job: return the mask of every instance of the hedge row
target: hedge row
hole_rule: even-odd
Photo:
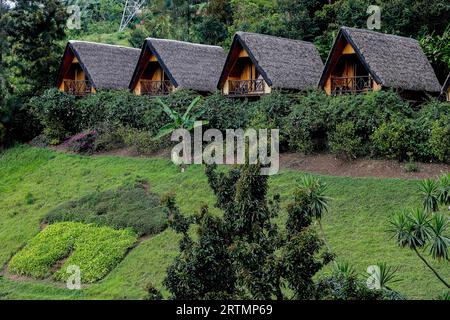
[[[217,129],[254,128],[280,128],[281,149],[307,153],[322,151],[329,151],[343,157],[352,158],[364,156],[389,158],[403,160],[437,161],[450,162],[450,104],[433,100],[418,107],[414,107],[400,98],[395,92],[383,91],[360,95],[350,95],[334,97],[327,96],[322,92],[312,91],[298,94],[275,92],[256,101],[230,99],[217,93],[204,98],[199,106],[205,110],[202,118],[209,121],[209,126]],[[84,130],[100,129],[103,133],[103,145],[116,141],[135,143],[144,151],[146,145],[152,144],[150,137],[155,135],[161,127],[170,121],[156,101],[147,97],[136,96],[128,92],[103,92],[80,99],[76,99],[56,90],[49,90],[43,96],[35,98],[31,101],[32,110],[43,126],[45,135],[55,143]],[[162,99],[174,109],[182,113],[195,96],[193,92],[179,91]],[[160,145],[152,145],[150,149],[156,148]]]

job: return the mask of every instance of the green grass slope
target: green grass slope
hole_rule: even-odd
[[[214,212],[213,206],[215,201],[201,166],[190,166],[183,174],[168,160],[112,157],[113,156],[85,157],[58,153],[43,149],[20,146],[0,154],[0,265],[5,266],[12,256],[39,232],[41,220],[47,212],[65,201],[78,199],[94,191],[110,190],[141,179],[149,182],[150,190],[160,195],[172,191],[176,193],[178,203],[183,212],[190,214],[197,212],[203,202],[208,204]],[[339,257],[354,264],[360,273],[364,273],[369,265],[382,261],[401,267],[399,275],[403,280],[393,286],[409,298],[420,299],[433,299],[446,290],[443,286],[412,252],[397,247],[386,232],[387,220],[390,215],[403,208],[417,205],[417,180],[329,177],[320,177],[327,183],[329,195],[333,198],[330,211],[322,221],[330,243]],[[0,299],[16,299],[20,298],[35,299],[137,299],[146,297],[145,288],[149,283],[161,289],[166,270],[177,253],[178,237],[171,229],[161,233],[142,242],[125,257],[114,270],[103,279],[79,292],[71,291],[43,281],[14,281],[0,276]],[[270,179],[270,193],[280,193],[284,204],[290,199],[293,188],[303,173],[291,171],[284,171]],[[432,263],[445,278],[450,278],[450,269],[448,263]],[[279,219],[286,219],[283,214]]]

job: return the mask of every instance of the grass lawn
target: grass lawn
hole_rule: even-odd
[[[47,212],[63,202],[78,199],[94,191],[110,190],[141,179],[147,179],[151,191],[160,194],[173,191],[177,194],[177,201],[183,212],[188,214],[196,212],[203,203],[207,203],[213,212],[214,199],[201,166],[191,166],[182,174],[170,161],[159,159],[125,158],[108,156],[84,157],[59,153],[43,149],[20,146],[0,154],[0,265],[5,266],[12,256],[40,231],[40,222]],[[329,177],[322,176],[323,180],[329,185],[328,192],[333,199],[330,212],[325,216],[323,223],[330,243],[340,258],[354,264],[362,275],[369,265],[382,261],[401,268],[399,274],[403,281],[395,284],[394,288],[412,299],[434,298],[445,291],[444,287],[411,251],[397,247],[386,232],[387,218],[401,208],[418,205],[417,180]],[[103,279],[77,293],[45,281],[13,281],[0,276],[0,299],[32,298],[37,299],[76,299],[145,298],[145,288],[149,283],[161,289],[166,269],[177,253],[178,237],[171,229],[145,240],[129,253],[112,272]],[[284,204],[289,200],[294,186],[303,173],[294,171],[284,171],[270,179],[270,193],[281,193]],[[450,279],[450,268],[448,263],[432,263],[446,279]],[[285,214],[278,219],[285,220]]]

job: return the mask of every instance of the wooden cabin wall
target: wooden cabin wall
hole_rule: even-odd
[[[332,83],[331,79],[333,76],[346,77],[353,77],[358,75],[355,69],[355,65],[351,62],[351,59],[355,59],[360,62],[352,45],[343,38],[341,38],[338,43],[331,59],[330,71],[325,81],[323,88],[327,95],[332,95]],[[344,67],[341,72],[336,73],[336,67],[337,67],[341,57],[349,57],[348,61],[345,62]],[[372,83],[372,90],[377,91],[382,89],[382,86],[374,81]]]
[[[240,48],[239,53],[237,54],[237,58],[233,63],[230,69],[230,71],[223,86],[222,91],[225,95],[229,94],[229,85],[228,80],[254,80],[258,79],[256,66],[252,63],[249,57],[248,53],[244,48]],[[244,59],[248,60],[243,67],[239,75],[232,74],[234,69],[235,69],[239,59]],[[264,83],[265,93],[271,93],[271,87],[267,85],[263,79]]]
[[[68,80],[83,81],[87,80],[87,78],[85,72],[82,68],[79,61],[75,55],[71,52],[70,57],[73,60],[69,63],[71,64],[66,64],[65,74],[63,75],[63,79],[59,87],[57,88],[61,91],[65,91],[65,89],[64,80]],[[96,93],[96,89],[92,86],[91,91],[92,93]],[[72,74],[68,75],[69,71]]]
[[[133,93],[136,95],[141,95],[141,80],[161,81],[168,80],[168,79],[156,56],[152,54],[149,54],[147,61],[143,66],[143,70],[137,81],[135,86],[133,89]],[[149,73],[149,68],[152,68],[151,73]],[[175,88],[172,88],[172,91],[175,91]]]

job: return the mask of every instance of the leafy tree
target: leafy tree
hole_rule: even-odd
[[[313,41],[321,32],[321,26],[323,29],[323,24],[320,24],[316,16],[316,12],[329,2],[328,0],[280,0],[278,3],[278,9],[281,15],[282,13],[283,31],[283,36],[294,39],[299,39],[307,41]]]
[[[207,11],[210,16],[217,19],[221,22],[227,25],[231,25],[232,23],[232,14],[233,14],[230,0],[210,0],[208,3]]]
[[[443,260],[449,260],[449,254],[450,238],[448,237],[449,225],[448,218],[443,215],[435,213],[431,216],[427,211],[417,209],[412,211],[399,213],[390,220],[390,231],[400,247],[405,248],[410,248],[447,288],[450,288],[450,284],[433,268],[421,253],[420,250],[429,246],[429,252],[434,259]]]
[[[128,41],[132,47],[137,48],[141,48],[144,42],[144,41],[148,36],[148,35],[144,27],[142,26],[136,26],[131,32],[130,39],[129,37]]]
[[[420,38],[420,43],[437,76],[441,83],[444,82],[450,70],[450,23],[442,35],[437,34],[434,30],[430,33]]]
[[[26,96],[38,94],[42,92],[53,84],[59,64],[62,50],[58,42],[65,37],[64,28],[67,18],[66,10],[59,0],[17,0],[14,8],[9,11],[4,18],[5,20],[5,32],[11,47],[12,61],[17,79],[16,87],[19,87],[16,93]]]
[[[330,259],[329,255],[319,256],[323,244],[311,227],[312,217],[306,213],[311,211],[306,197],[297,196],[288,207],[288,221],[286,225],[286,232],[281,232],[271,220],[279,214],[279,196],[275,195],[272,200],[267,199],[267,176],[260,176],[260,165],[245,165],[234,168],[227,173],[217,172],[216,165],[206,166],[206,174],[210,185],[217,197],[216,206],[223,211],[223,217],[212,216],[204,206],[199,214],[189,217],[182,215],[175,204],[173,195],[167,198],[166,203],[170,213],[169,217],[172,228],[183,235],[180,245],[180,254],[169,268],[165,284],[175,299],[283,299],[290,298],[305,299],[312,298],[317,291],[313,277]],[[189,228],[192,223],[196,224],[197,236],[194,241],[189,234]],[[292,289],[287,293],[282,290],[286,286]]]
[[[213,17],[207,17],[209,16],[203,18],[201,22],[195,26],[195,30],[201,43],[214,45],[225,41],[228,35],[226,26],[217,18]]]

